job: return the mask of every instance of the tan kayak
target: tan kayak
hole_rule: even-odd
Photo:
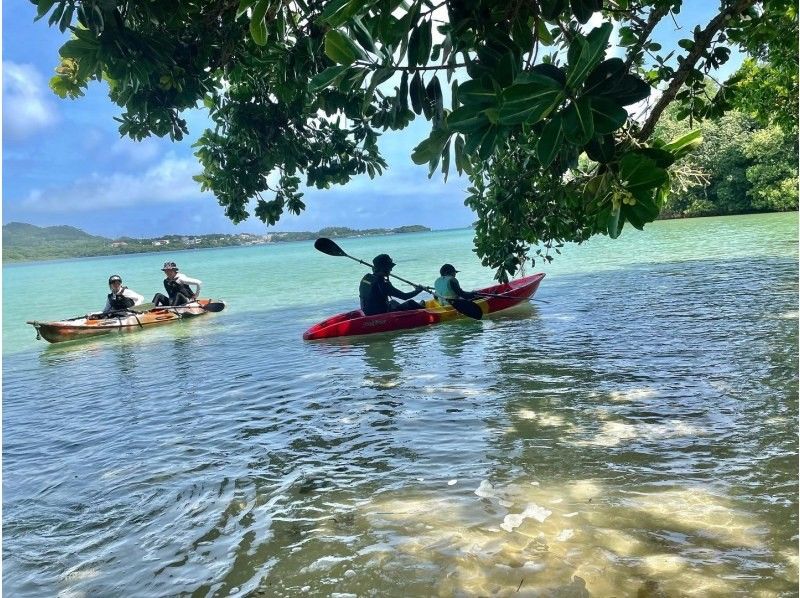
[[[127,311],[117,316],[105,318],[98,318],[84,316],[58,321],[43,322],[34,320],[26,322],[37,330],[37,339],[43,338],[47,341],[53,343],[68,341],[115,332],[132,331],[155,325],[168,323],[203,315],[210,312],[222,311],[225,307],[225,302],[218,300],[200,299],[197,301],[183,306],[150,308],[142,311],[134,310]]]

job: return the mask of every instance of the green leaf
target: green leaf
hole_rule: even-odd
[[[640,190],[651,190],[664,184],[668,179],[666,171],[656,165],[655,161],[647,157],[640,154],[631,152],[625,155],[620,162],[619,178],[620,178],[624,187],[632,192]]]
[[[56,0],[40,0],[37,4],[37,14],[34,20],[38,20],[42,18],[49,12],[52,7],[56,2]]]
[[[499,133],[500,129],[497,125],[491,125],[483,134],[480,141],[479,158],[485,161],[491,156],[494,151]]]
[[[630,74],[624,74],[619,79],[610,78],[605,82],[595,87],[591,93],[594,96],[601,96],[610,98],[622,106],[626,106],[648,98],[652,89],[649,84],[638,77]]]
[[[540,0],[540,7],[541,13],[545,20],[550,21],[555,21],[565,8],[567,3],[566,0]]]
[[[532,74],[535,75],[543,75],[551,78],[558,82],[562,87],[566,86],[567,78],[564,70],[552,64],[543,63],[532,67],[529,71],[521,73],[514,82],[517,83],[522,83],[533,82],[528,80]]]
[[[585,149],[587,156],[592,160],[599,163],[606,164],[614,160],[615,154],[615,143],[612,135],[606,135],[600,138],[595,137],[586,144]]]
[[[268,32],[265,20],[265,16],[270,4],[270,0],[259,0],[253,6],[249,29],[253,41],[258,45],[262,46],[266,45]]]
[[[472,132],[468,133],[465,137],[464,153],[467,155],[471,155],[475,153],[482,144],[490,130],[493,126],[486,120],[483,124]]]
[[[450,146],[451,142],[448,136],[448,140],[442,151],[441,157],[442,161],[442,172],[444,176],[444,182],[446,183],[449,175],[450,161]]]
[[[347,4],[350,3],[350,0],[329,0],[326,4],[324,9],[320,15],[319,19],[326,22]],[[242,0],[243,3],[248,0]]]
[[[612,58],[602,62],[595,67],[588,76],[585,82],[582,94],[598,94],[604,91],[612,88],[619,83],[626,72],[625,63],[619,58]]]
[[[365,25],[360,17],[351,18],[351,29],[361,47],[366,50],[373,53],[378,53],[378,50],[374,42],[373,36]]]
[[[560,115],[556,115],[545,124],[536,146],[536,155],[542,167],[546,168],[550,165],[560,149],[563,142],[563,138],[562,119]]]
[[[63,15],[66,4],[62,4],[64,3],[58,5],[52,13],[48,20],[48,26],[51,26],[60,21]]]
[[[546,21],[539,19],[536,23],[536,29],[540,43],[546,46],[552,45],[554,43],[554,39],[547,27]]]
[[[470,80],[460,85],[458,89],[458,96],[461,103],[465,105],[480,106],[488,107],[497,105],[499,98],[487,77],[480,80]]]
[[[678,138],[663,146],[662,149],[671,153],[678,159],[689,153],[701,145],[703,141],[701,129],[697,129]]]
[[[426,65],[429,59],[432,46],[432,24],[430,20],[426,20],[419,28],[420,34],[419,47],[417,57],[417,65]]]
[[[348,66],[338,65],[336,66],[332,66],[327,68],[313,77],[310,82],[310,88],[314,91],[318,91],[328,86],[338,77],[348,69]],[[373,76],[373,82],[377,74]]]
[[[532,48],[533,42],[532,19],[527,19],[517,18],[512,21],[512,29],[511,33],[514,43],[521,52],[527,52]]]
[[[654,200],[656,193],[652,189],[641,189],[634,193],[636,199],[636,203],[632,205],[624,203],[621,207],[621,215],[633,225],[637,229],[642,230],[645,224],[653,221],[659,216],[660,209]]]
[[[621,232],[622,227],[620,223],[621,205],[618,204],[612,207],[607,224],[607,231],[610,238],[615,239],[618,237]],[[622,220],[623,224],[624,220]]]
[[[434,126],[440,126],[444,117],[443,95],[438,76],[434,76],[429,82],[425,89],[426,102],[423,106],[423,111],[425,106],[430,106],[430,116],[425,115],[434,122]]]
[[[324,40],[324,45],[325,53],[330,59],[339,64],[344,65],[350,65],[362,54],[354,43],[340,32],[336,30],[329,30],[326,34]]]
[[[602,0],[570,0],[571,9],[573,14],[581,24],[585,24],[591,18],[594,13],[602,8]]]
[[[661,148],[650,147],[637,149],[636,152],[653,160],[656,164],[658,166],[662,168],[667,168],[675,162],[675,156],[671,153]]]
[[[431,162],[433,159],[438,159],[450,137],[450,133],[444,130],[436,129],[431,132],[430,136],[415,147],[411,155],[413,162],[420,165]]]
[[[334,0],[326,4],[325,9],[320,16],[320,20],[327,22],[333,28],[339,27],[349,20],[354,15],[363,9],[367,8],[371,2],[365,2],[365,0]]]
[[[589,73],[601,60],[605,54],[606,48],[613,26],[607,22],[591,31],[586,37],[576,34],[571,43],[568,52],[568,61],[569,67],[568,71],[567,86],[575,88],[583,83]]]
[[[459,135],[455,139],[454,147],[455,161],[457,170],[460,176],[465,170],[468,170],[468,163],[464,151],[464,140],[463,136]]]
[[[478,130],[489,124],[488,118],[479,107],[471,106],[462,106],[448,115],[446,119],[448,128],[463,133],[470,133]]]
[[[627,121],[628,117],[627,111],[612,100],[605,97],[592,97],[590,104],[593,114],[593,119],[595,131],[599,134],[606,134],[611,133],[621,127]]]
[[[426,98],[425,89],[419,72],[416,72],[411,80],[409,93],[413,110],[417,115],[422,114],[424,102],[426,102]]]
[[[583,97],[571,103],[566,109],[563,114],[563,127],[566,138],[577,145],[581,146],[587,143],[594,135],[594,129],[593,116],[589,97]]]
[[[563,99],[563,90],[561,85],[551,77],[535,74],[528,74],[527,78],[529,82],[521,84],[515,84],[505,89],[502,95],[503,102],[500,112],[500,123],[504,125],[513,125],[525,122],[533,124],[546,117]]]
[[[238,8],[236,12],[235,18],[238,19],[244,15],[247,11],[257,0],[240,0]]]
[[[409,39],[407,56],[408,64],[414,66],[418,64],[419,60],[421,40],[420,42],[421,34],[420,27],[415,27],[412,31]]]

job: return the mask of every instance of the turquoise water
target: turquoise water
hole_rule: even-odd
[[[3,590],[13,596],[190,595],[517,595],[585,590],[596,595],[790,595],[797,587],[797,213],[659,222],[614,241],[603,238],[565,248],[552,264],[527,269],[547,273],[533,304],[481,322],[463,321],[411,332],[305,344],[301,332],[330,314],[351,309],[363,267],[350,260],[319,254],[310,242],[5,266],[3,270]],[[115,273],[148,298],[161,288],[160,264],[173,258],[186,274],[204,280],[204,295],[229,302],[225,312],[152,330],[63,345],[46,345],[24,320],[63,318],[102,308],[108,275]],[[493,275],[473,255],[470,230],[339,240],[346,252],[363,259],[388,251],[398,264],[397,275],[431,285],[442,262],[455,263],[464,288],[488,285]]]

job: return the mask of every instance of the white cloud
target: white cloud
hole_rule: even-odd
[[[149,137],[137,142],[127,137],[122,137],[115,142],[110,149],[113,156],[118,156],[134,164],[140,165],[153,160],[158,156],[160,152],[159,141],[153,137]]]
[[[4,136],[13,139],[24,139],[53,124],[58,120],[54,102],[48,96],[49,92],[45,80],[32,65],[3,61],[3,130]]]
[[[103,175],[96,172],[85,178],[77,180],[70,185],[31,191],[21,203],[21,207],[32,211],[43,212],[69,212],[148,205],[196,200],[203,196],[192,176],[201,170],[195,158],[179,159],[170,153],[166,158],[143,173],[136,175],[117,173]]]

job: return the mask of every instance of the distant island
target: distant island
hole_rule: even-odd
[[[258,245],[282,242],[310,240],[320,237],[359,237],[420,232],[427,232],[432,229],[419,225],[404,226],[397,228],[382,228],[359,230],[342,227],[326,227],[317,232],[275,232],[258,235],[250,233],[191,235],[170,235],[153,238],[138,238],[124,237],[113,239],[92,235],[72,226],[40,227],[25,223],[13,222],[2,226],[3,262],[12,262],[87,257],[135,253],[175,251],[189,249]]]

